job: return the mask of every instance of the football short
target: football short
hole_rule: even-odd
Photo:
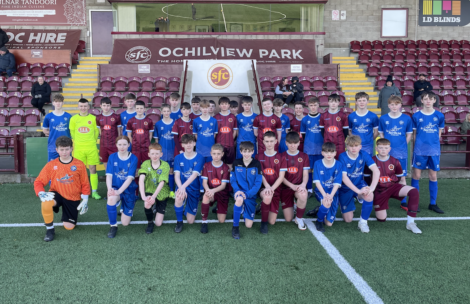
[[[49,150],[48,155],[48,162],[55,159],[59,157],[59,154],[58,153],[54,151],[55,152],[50,152]]]
[[[187,197],[184,203],[185,205],[185,209],[184,211],[185,217],[188,213],[195,216],[197,215],[197,213],[199,202],[199,195],[200,193],[196,191],[191,192],[187,190]]]
[[[294,207],[295,191],[294,191],[290,188],[286,186],[282,185],[280,191],[280,197],[282,204],[282,209],[292,208]]]
[[[403,172],[403,176],[405,176],[406,178],[408,170],[407,169],[407,163],[408,165],[407,159],[398,159],[399,163],[400,162]]]
[[[319,154],[321,155],[308,155],[309,157],[310,169],[313,170],[314,168],[314,163],[317,161],[321,159],[323,159],[323,155]]]
[[[270,208],[270,212],[278,214],[279,209],[279,205],[281,198],[281,190],[279,186],[274,192],[274,194],[271,201]],[[262,188],[260,192],[264,190]]]
[[[81,161],[86,165],[98,165],[100,164],[100,160],[99,156],[98,149],[94,148],[96,149],[90,149],[82,150],[78,149],[73,151],[73,157]]]
[[[415,168],[422,170],[430,169],[434,171],[440,171],[440,156],[424,156],[413,154],[413,158],[412,167]]]
[[[224,145],[224,155],[222,159],[222,161],[226,164],[233,164],[234,161],[236,156],[235,149],[235,147],[225,147]]]
[[[101,162],[106,163],[107,163],[110,155],[114,153],[118,152],[117,147],[115,146],[106,147],[104,146],[100,146],[99,154],[100,160]]]
[[[280,144],[279,145],[278,152],[281,153],[282,153],[288,150],[288,147],[287,147],[285,139],[282,139]]]
[[[345,213],[356,210],[354,197],[355,198],[359,197],[357,196],[359,195],[350,189],[344,190],[341,187],[338,191],[339,202],[341,211],[343,213]],[[361,189],[368,186],[366,182],[362,180],[359,185],[354,185],[359,189]]]
[[[236,149],[236,159],[238,159],[243,158],[243,157],[240,151],[240,142],[237,142]],[[252,142],[254,145],[254,152],[252,156],[254,159],[257,154],[257,146],[256,142]]]
[[[71,223],[75,225],[77,224],[78,215],[78,211],[77,208],[79,205],[81,201],[80,200],[76,201],[68,200],[61,196],[58,192],[53,191],[51,192],[55,193],[54,199],[57,204],[53,208],[53,212],[58,213],[61,206],[62,208],[62,214],[61,221],[63,222],[67,222]]]
[[[255,216],[256,208],[257,205],[256,198],[249,198],[245,200],[244,199],[243,208],[243,215],[244,219],[252,220],[253,221]]]
[[[332,223],[335,221],[337,210],[339,203],[338,192],[336,192],[335,197],[334,195],[333,200],[328,212],[328,213],[326,216],[326,220],[331,223]],[[323,197],[321,193],[315,189],[314,191],[317,201],[321,203]]]
[[[374,193],[374,197],[373,204],[375,211],[386,210],[389,208],[388,203],[389,199],[392,198],[396,199],[400,201],[404,198],[400,197],[399,194],[400,190],[406,185],[398,184],[400,183],[396,183],[392,185],[392,186],[385,190],[381,192],[375,191]]]
[[[121,212],[127,216],[132,217],[136,202],[137,198],[135,194],[135,190],[137,189],[137,185],[133,182],[131,182],[131,183],[127,189],[120,195],[121,206],[120,207],[123,211]],[[118,187],[113,187],[114,190],[118,190],[120,188]]]
[[[217,214],[227,214],[228,208],[229,199],[228,195],[221,194],[219,193],[215,193],[214,198],[214,199],[210,204],[210,206],[213,206],[215,202],[216,204],[217,202]]]
[[[155,199],[156,208],[156,212],[164,215],[166,210],[167,203],[167,199],[161,201],[157,199]],[[152,193],[146,193],[147,196],[151,196],[154,194]]]
[[[148,152],[148,147],[146,148],[142,148],[138,150],[133,150],[132,153],[133,154],[137,157],[138,160],[137,167],[140,168],[141,164],[145,161],[149,159],[150,159],[148,155],[149,151]]]

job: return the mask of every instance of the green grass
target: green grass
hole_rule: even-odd
[[[117,237],[112,240],[106,238],[108,225],[79,226],[73,231],[67,231],[62,227],[57,227],[55,242],[45,243],[42,239],[46,230],[42,227],[0,228],[0,297],[3,303],[54,303],[58,302],[99,303],[148,303],[157,301],[167,303],[285,303],[290,301],[300,303],[364,303],[363,298],[309,231],[299,231],[294,224],[281,222],[271,227],[267,236],[259,234],[259,223],[255,223],[253,229],[240,228],[242,238],[237,242],[230,237],[231,224],[209,224],[210,233],[206,235],[199,233],[200,224],[185,225],[183,232],[177,235],[173,231],[174,225],[157,226],[152,236],[144,233],[145,225],[120,226]],[[416,236],[405,229],[405,221],[381,223],[370,221],[370,234],[361,234],[356,228],[357,222],[349,224],[338,222],[324,234],[385,303],[468,303],[470,299],[469,263],[466,258],[470,249],[468,238],[470,228],[467,221],[422,221],[417,223],[424,233]],[[30,184],[0,185],[2,218],[0,223],[41,223],[40,204]],[[467,180],[439,180],[438,204],[447,213],[436,215],[427,210],[428,201],[427,180],[422,180],[419,217],[449,216],[470,216],[466,201],[470,194]],[[90,200],[88,213],[78,218],[80,222],[107,222],[105,201]],[[399,202],[391,199],[389,217],[405,217],[406,213],[399,208]],[[144,220],[143,203],[138,201],[133,220]],[[175,219],[172,203],[168,204],[166,219]],[[318,203],[310,198],[307,208],[312,208]],[[100,183],[100,194],[104,195],[105,185]],[[216,219],[212,213],[209,219]]]

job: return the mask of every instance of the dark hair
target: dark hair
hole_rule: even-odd
[[[421,97],[423,100],[426,95],[429,99],[431,99],[437,100],[437,97],[435,93],[431,91],[427,91],[421,94]]]
[[[308,101],[308,104],[315,103],[319,103],[319,99],[317,97],[313,96],[314,97],[310,97]]]
[[[115,141],[116,145],[117,144],[119,140],[126,140],[129,144],[131,143],[129,137],[124,135],[120,135],[122,136],[118,136]]]
[[[192,97],[191,103],[200,103],[201,99],[198,97],[194,97],[193,99]]]
[[[64,102],[64,96],[62,94],[58,93],[56,94],[54,94],[53,98],[53,102],[54,101]]]
[[[284,101],[280,98],[275,98],[273,101],[273,106],[280,107],[278,106],[282,106],[284,105]]]
[[[271,131],[267,131],[267,132],[263,134],[263,139],[267,137],[272,137],[276,138],[276,134],[275,133]]]
[[[300,137],[298,133],[296,132],[288,132],[286,136],[286,143],[299,143],[300,141]]]
[[[170,94],[170,99],[178,99],[180,98],[180,94],[175,92],[174,92]]]
[[[381,138],[376,141],[376,146],[383,145],[391,145],[390,141],[388,139],[384,138]]]
[[[231,101],[230,102],[230,108],[237,108],[239,107],[239,103],[237,101],[233,100]]]
[[[136,101],[135,107],[136,106],[144,106],[145,108],[145,102],[140,100]]]
[[[337,94],[331,94],[328,98],[328,102],[331,101],[336,101],[340,102],[340,96]]]
[[[367,98],[365,99],[369,100],[369,95],[367,93],[363,92],[359,92],[355,95],[355,99],[356,101],[361,98]]]
[[[246,150],[250,151],[254,151],[254,144],[252,142],[248,141],[243,141],[245,142],[241,142],[239,148],[240,148],[240,152],[242,152]]]
[[[105,97],[101,99],[100,104],[111,104],[111,102],[110,98],[106,97]]]
[[[166,104],[163,104],[160,109],[161,111],[165,108],[168,108],[171,112],[171,109],[170,105]]]
[[[295,102],[294,104],[294,108],[298,105],[302,106],[302,108],[304,108],[304,104],[303,103],[299,101],[300,102]]]
[[[215,101],[213,100],[209,100],[209,103],[215,105],[216,105]]]
[[[242,99],[241,103],[243,104],[244,103],[253,103],[253,98],[250,96],[244,96]]]
[[[191,105],[187,102],[183,102],[181,105],[181,109],[186,109],[190,110],[191,109]],[[199,103],[200,102],[199,100],[195,103]]]
[[[322,152],[336,152],[336,147],[334,143],[330,142],[327,142],[322,145]]]
[[[60,136],[56,141],[56,148],[63,147],[73,147],[73,143],[72,139],[66,136]]]
[[[87,99],[83,98],[81,98],[81,100],[80,98],[78,102],[81,103],[89,103],[89,101]]]
[[[218,104],[221,105],[222,103],[226,103],[230,104],[230,99],[227,97],[222,97],[218,100]]]
[[[124,100],[135,100],[136,98],[136,96],[132,93],[127,94],[124,98]]]
[[[262,102],[269,101],[272,103],[273,102],[270,98],[266,97],[262,99]]]
[[[196,142],[196,139],[194,135],[192,134],[184,134],[181,139],[181,143],[184,144],[192,142]]]
[[[427,76],[423,73],[420,73],[418,77],[424,76],[425,77]]]

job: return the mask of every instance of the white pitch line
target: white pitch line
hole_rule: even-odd
[[[332,243],[328,239],[324,234],[316,230],[315,226],[312,221],[305,221],[308,228],[318,241],[341,270],[355,287],[362,296],[366,302],[366,303],[375,304],[383,303],[383,301],[376,293],[367,283],[355,270],[340,253]]]

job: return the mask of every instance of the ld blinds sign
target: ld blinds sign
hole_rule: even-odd
[[[438,0],[420,0],[419,26],[469,26],[470,22],[470,1],[468,0],[448,1]]]

